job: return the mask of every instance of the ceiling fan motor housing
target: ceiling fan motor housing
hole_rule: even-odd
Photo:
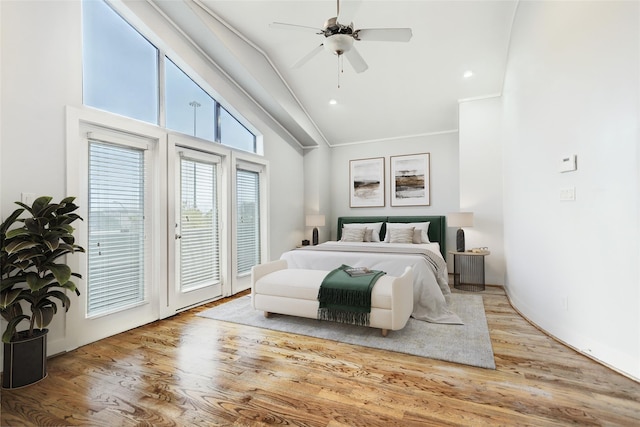
[[[337,22],[337,17],[333,17],[328,19],[325,23],[323,27],[323,33],[325,37],[329,37],[336,34],[349,34],[347,35],[353,34],[354,30],[353,29],[353,24],[351,23],[348,25],[344,25]]]
[[[354,38],[353,35],[353,24],[347,25],[343,25],[337,22],[337,17],[334,17],[327,20],[324,25],[323,32],[326,38],[324,45],[325,49],[330,52],[339,56],[350,50],[353,45]]]

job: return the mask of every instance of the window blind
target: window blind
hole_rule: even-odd
[[[90,140],[89,145],[88,241],[88,273],[87,312],[89,316],[108,313],[144,301],[145,294],[145,172],[144,149],[114,145]]]
[[[180,238],[179,242],[180,252],[180,289],[184,291],[220,282],[220,272],[218,218],[217,195],[217,165],[188,158],[182,158],[180,162],[181,178]]]
[[[260,263],[260,174],[257,172],[238,168],[236,173],[237,225],[237,271],[238,275],[250,273],[251,267]]]

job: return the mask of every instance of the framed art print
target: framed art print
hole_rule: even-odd
[[[390,202],[391,206],[430,206],[430,153],[419,154],[395,156],[390,156],[391,172],[390,178],[391,182],[391,191]]]
[[[383,207],[385,203],[384,178],[384,158],[375,158],[355,160],[350,160],[350,207]]]

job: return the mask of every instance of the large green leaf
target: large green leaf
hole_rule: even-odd
[[[19,208],[21,209],[17,209],[10,215],[9,216],[5,221],[0,224],[0,235],[5,233],[7,229],[11,226],[24,211],[26,209],[22,208]]]
[[[61,285],[63,285],[68,282],[71,277],[71,270],[69,266],[64,264],[51,264],[46,267],[52,272],[55,277],[57,282]]]
[[[32,292],[36,292],[43,288],[52,281],[52,278],[41,278],[35,273],[29,273],[26,280],[29,287]]]
[[[16,228],[6,232],[6,239],[10,239],[14,238],[18,236],[28,236],[30,233],[22,228]]]
[[[37,246],[37,243],[29,241],[12,241],[6,245],[5,249],[8,254],[11,254],[25,249],[29,249],[34,247]]]
[[[70,307],[71,303],[70,299],[64,292],[56,290],[53,290],[48,292],[49,297],[53,298],[54,297],[60,300],[63,306],[64,308],[65,306],[65,311],[68,311]]]
[[[14,302],[18,297],[20,295],[21,289],[11,289],[6,291],[0,292],[0,309],[4,310]]]
[[[2,341],[6,343],[10,342],[15,333],[17,325],[23,320],[29,319],[29,316],[23,315],[19,316],[11,319],[8,323],[5,331],[2,337]]]
[[[22,251],[17,253],[17,260],[16,265],[17,267],[19,262],[21,267],[23,265],[22,263],[26,261],[33,261],[33,262],[26,264],[28,268],[29,264],[34,264],[32,263],[38,264],[38,262],[33,260],[35,259],[41,257],[39,258],[44,258],[43,254],[38,251],[33,250],[35,251]],[[26,267],[24,268],[21,269],[26,269]]]
[[[5,320],[10,321],[10,320],[23,314],[22,306],[19,304],[13,304],[4,309],[0,309],[0,314]]]
[[[52,304],[42,307],[36,307],[32,308],[32,311],[35,325],[40,329],[42,329],[49,325],[52,320],[54,315],[56,311],[54,303],[49,303]]]
[[[39,213],[47,206],[48,206],[52,199],[52,197],[48,196],[42,196],[37,198],[34,202],[32,206],[33,214],[35,216],[39,216]]]
[[[79,289],[78,291],[76,284],[72,281],[70,280],[60,287],[67,289],[71,291],[73,291],[79,296],[80,294]]]
[[[54,235],[49,235],[44,241],[45,245],[46,244],[50,251],[53,251],[57,249],[59,245],[59,237]]]

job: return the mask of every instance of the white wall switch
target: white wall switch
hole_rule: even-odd
[[[560,190],[560,200],[563,201],[575,201],[575,187],[567,187]]]
[[[577,169],[577,162],[576,155],[568,155],[570,156],[566,156],[561,159],[560,167],[559,169],[561,173],[563,172],[567,172],[576,171]]]

